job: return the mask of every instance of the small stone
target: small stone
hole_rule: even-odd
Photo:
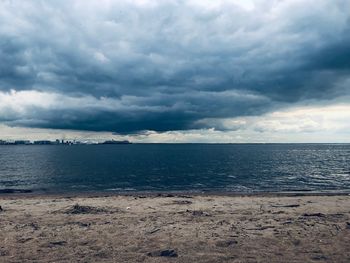
[[[166,250],[159,250],[147,253],[147,256],[154,257],[178,257],[178,256],[177,252],[173,249],[168,249]]]
[[[293,240],[292,242],[295,246],[299,246],[301,243],[302,242],[298,239]]]
[[[54,246],[62,246],[66,244],[68,242],[64,241],[53,241],[49,243],[50,248],[51,247]]]
[[[328,258],[326,256],[322,255],[316,255],[311,258],[314,260],[327,260]]]

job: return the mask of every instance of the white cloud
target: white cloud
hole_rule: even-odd
[[[243,126],[246,130],[247,128],[262,132],[291,133],[319,133],[330,132],[335,134],[349,130],[350,132],[350,104],[342,104],[338,105],[314,106],[305,106],[290,108],[285,110],[272,112],[258,117],[248,117],[238,118],[231,120],[225,120],[224,122],[229,130],[231,123],[235,125],[237,121],[245,124]]]
[[[95,59],[100,62],[103,63],[105,63],[109,61],[109,60],[103,53],[99,52],[95,52],[94,55]]]

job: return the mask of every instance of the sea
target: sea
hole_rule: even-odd
[[[283,192],[350,192],[350,144],[128,144],[120,145],[0,145],[0,193],[34,192],[39,193],[85,193],[174,192],[215,192],[248,193]]]

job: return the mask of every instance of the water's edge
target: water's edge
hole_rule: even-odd
[[[191,190],[185,191],[127,191],[86,191],[82,192],[70,191],[36,191],[21,189],[2,189],[0,192],[0,198],[52,198],[75,198],[73,197],[82,198],[102,197],[121,196],[129,196],[142,198],[149,197],[179,197],[208,196],[246,197],[274,197],[319,196],[350,196],[350,189],[345,191],[279,191],[264,191],[244,192],[222,191],[216,191],[212,190],[204,191],[195,191]]]

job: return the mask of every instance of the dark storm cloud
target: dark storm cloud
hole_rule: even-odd
[[[215,121],[206,124],[205,119],[216,119],[250,115],[259,115],[282,106],[309,100],[327,100],[350,94],[350,3],[344,0],[302,1],[243,1],[214,1],[107,1],[1,1],[0,6],[0,93],[0,101],[0,121],[10,125],[36,127],[120,132],[125,133],[146,130],[166,131],[210,127]],[[38,102],[48,94],[51,100],[47,105]],[[13,93],[9,90],[32,91],[35,93]],[[216,129],[222,126],[217,122]]]

